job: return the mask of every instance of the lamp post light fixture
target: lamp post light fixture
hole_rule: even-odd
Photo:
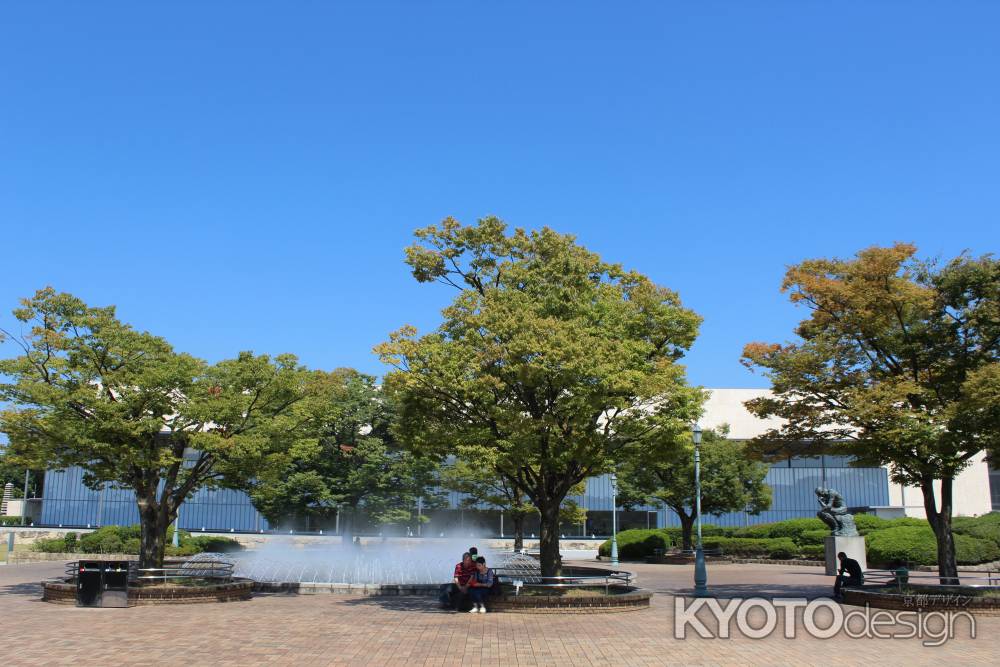
[[[612,531],[611,554],[611,564],[615,566],[619,565],[619,560],[617,540],[617,522],[616,515],[617,503],[616,499],[618,487],[617,486],[617,475],[613,472],[610,476],[612,495]]]
[[[694,445],[694,454],[696,530],[695,568],[694,580],[695,582],[694,597],[708,597],[707,580],[707,573],[702,541],[701,489],[700,470],[700,445],[702,437],[702,430],[696,422],[692,428],[692,437]]]

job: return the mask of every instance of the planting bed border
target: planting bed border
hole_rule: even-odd
[[[955,586],[941,586],[941,593],[909,593],[905,594],[869,589],[844,587],[843,592],[843,604],[884,609],[927,612],[936,611],[949,611],[958,612],[965,611],[978,616],[1000,616],[1000,597],[977,597],[968,595],[969,589]]]
[[[130,586],[128,590],[128,606],[168,604],[189,604],[227,602],[249,600],[252,596],[254,582],[249,579],[235,578],[228,582],[196,586],[173,585],[141,586]],[[42,600],[54,604],[76,605],[76,582],[70,578],[58,578],[42,582],[43,594]]]

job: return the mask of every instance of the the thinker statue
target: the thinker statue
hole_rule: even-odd
[[[849,514],[842,495],[837,491],[822,487],[817,487],[815,492],[822,509],[817,513],[817,517],[830,527],[832,535],[850,537],[859,535],[853,516]]]

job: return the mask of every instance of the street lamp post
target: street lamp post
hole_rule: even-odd
[[[180,506],[178,506],[175,519],[174,526],[174,530],[172,538],[172,546],[176,548],[179,546],[180,518]]]
[[[611,564],[617,566],[619,562],[617,539],[617,524],[616,515],[617,503],[616,499],[617,493],[617,474],[611,473],[610,478],[612,494],[612,532],[611,555]]]
[[[694,445],[695,478],[696,528],[695,573],[694,577],[695,583],[694,597],[704,597],[708,595],[707,582],[707,573],[702,541],[701,491],[700,468],[700,447],[702,431],[699,425],[695,423],[692,428],[692,437]]]

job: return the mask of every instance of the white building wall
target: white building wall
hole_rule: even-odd
[[[985,452],[980,452],[972,460],[969,466],[960,473],[953,483],[953,516],[976,516],[990,512],[992,508],[990,492],[989,467],[986,461]],[[920,487],[890,483],[889,496],[891,505],[904,508],[906,516],[925,518],[926,514],[923,505],[923,497]],[[940,504],[940,484],[935,482],[935,497]]]
[[[729,438],[743,440],[755,437],[770,429],[779,427],[783,421],[778,418],[759,419],[746,409],[744,402],[754,398],[771,395],[771,391],[767,389],[709,389],[710,394],[700,423],[703,428],[715,428],[724,424],[730,426]],[[989,469],[984,452],[980,452],[973,459],[969,466],[960,473],[953,486],[953,514],[959,516],[975,516],[990,512],[992,508],[990,489]],[[878,513],[889,515],[903,515],[924,518],[923,500],[919,488],[889,483],[890,511]],[[935,494],[940,501],[939,486]]]

